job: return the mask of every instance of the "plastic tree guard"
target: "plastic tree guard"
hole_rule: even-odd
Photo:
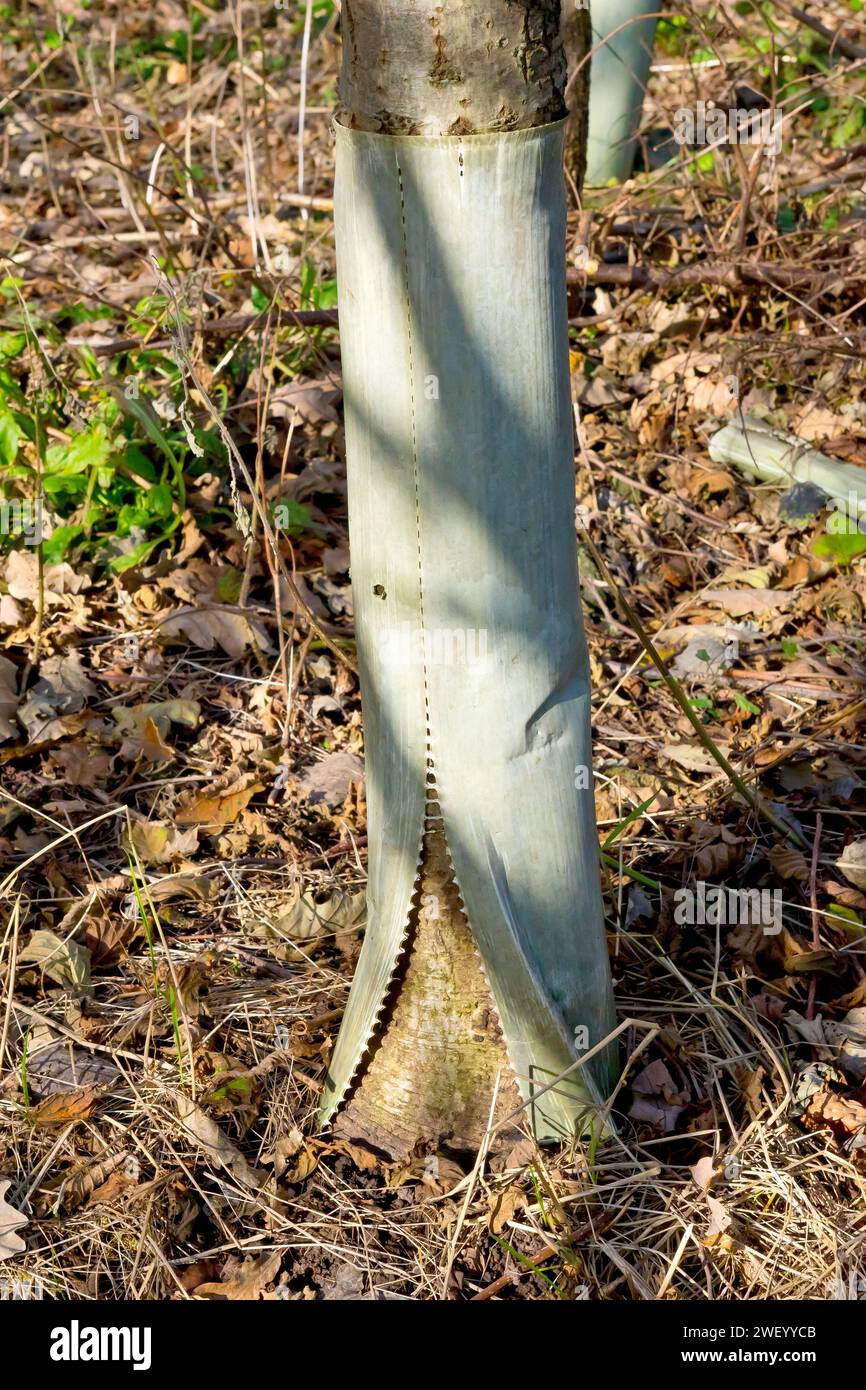
[[[567,353],[563,123],[523,131],[443,138],[398,137],[337,127],[336,229],[354,603],[365,723],[369,849],[368,927],[322,1100],[321,1121],[328,1122],[359,1072],[405,944],[429,797],[438,803],[459,892],[498,1008],[508,1054],[539,1139],[569,1135],[610,1090],[613,1048],[575,1069],[574,1063],[613,1028],[592,789],[588,665],[580,608],[574,520],[573,425]],[[569,1074],[537,1100],[537,1093],[565,1071]]]

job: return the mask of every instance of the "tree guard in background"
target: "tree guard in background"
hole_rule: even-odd
[[[586,161],[586,181],[591,184],[605,184],[612,179],[622,181],[630,176],[633,166],[645,92],[649,77],[658,5],[651,0],[590,0],[591,41],[593,48],[591,63],[588,135]]]
[[[443,1138],[459,1149],[479,1144],[491,1113],[500,1122],[520,1106],[539,1139],[568,1137],[609,1094],[613,1048],[575,1066],[614,1027],[600,891],[591,766],[588,662],[581,620],[576,556],[573,427],[568,374],[562,119],[565,61],[554,50],[534,95],[523,75],[497,104],[459,54],[463,6],[446,33],[417,32],[454,72],[453,106],[427,121],[410,72],[385,70],[372,97],[368,63],[395,47],[379,5],[375,41],[357,30],[372,0],[349,4],[344,40],[358,56],[359,88],[344,68],[345,124],[338,124],[335,205],[352,574],[365,727],[369,850],[368,927],[322,1100],[321,1120],[394,1155]],[[481,133],[454,129],[454,114],[519,108],[527,128]],[[502,0],[503,25],[529,7],[547,44],[558,46],[558,6],[517,6]],[[405,8],[390,20],[403,35]]]

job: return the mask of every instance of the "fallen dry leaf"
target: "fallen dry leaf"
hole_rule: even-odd
[[[102,1093],[98,1086],[85,1086],[74,1092],[53,1094],[38,1104],[31,1113],[32,1123],[38,1127],[56,1127],[78,1122],[89,1117],[95,1109]]]
[[[807,1127],[811,1129],[830,1128],[838,1140],[842,1141],[848,1136],[862,1134],[866,1128],[866,1104],[855,1098],[841,1096],[826,1088],[817,1091],[811,1098],[802,1118]]]
[[[99,1186],[94,1186],[90,1192],[85,1194],[83,1200],[89,1196],[91,1205],[103,1205],[111,1203],[119,1197],[130,1198],[133,1189],[142,1187],[137,1177],[127,1170],[129,1163],[128,1159],[125,1166],[116,1168]]]
[[[76,1209],[89,1199],[96,1201],[109,1200],[123,1189],[135,1184],[135,1179],[123,1171],[124,1164],[138,1166],[136,1161],[123,1151],[92,1163],[83,1163],[51,1179],[40,1188],[40,1207],[45,1213],[57,1207],[67,1214]]]
[[[724,1204],[708,1193],[706,1197],[710,1211],[710,1220],[704,1240],[705,1245],[710,1246],[719,1243],[732,1223],[732,1218]]]
[[[249,645],[269,653],[272,647],[263,628],[252,620],[240,609],[221,607],[194,609],[185,607],[162,622],[162,632],[168,636],[183,637],[208,652],[217,645],[233,659],[238,659]]]
[[[18,723],[27,731],[29,741],[34,742],[47,738],[52,725],[56,723],[58,716],[74,715],[82,709],[89,697],[97,693],[97,689],[83,670],[80,653],[73,650],[65,655],[50,658],[39,665],[40,678],[29,692],[17,712]]]
[[[133,740],[141,740],[146,728],[156,728],[159,742],[166,740],[172,724],[192,729],[196,728],[200,720],[201,708],[197,701],[183,698],[179,698],[163,702],[149,703],[128,707],[118,707],[111,711],[120,733]],[[128,756],[122,747],[122,756]]]
[[[178,1277],[181,1287],[188,1293],[194,1292],[197,1287],[203,1283],[216,1282],[220,1273],[220,1264],[215,1258],[210,1257],[197,1260],[178,1271]]]
[[[51,767],[60,769],[62,780],[72,787],[91,788],[101,784],[108,776],[111,766],[111,757],[108,753],[97,750],[81,742],[75,742],[52,750],[50,756]]]
[[[691,473],[687,486],[690,493],[693,497],[710,496],[717,496],[731,491],[735,485],[735,478],[726,469],[716,469],[707,471],[695,469]],[[723,388],[726,397],[730,402],[730,395],[727,388]]]
[[[673,1132],[689,1095],[678,1090],[666,1064],[659,1058],[649,1064],[638,1073],[632,1084],[633,1094],[628,1113],[632,1118],[658,1126],[666,1133]]]
[[[800,850],[785,844],[780,844],[772,847],[768,853],[768,859],[776,873],[781,877],[787,879],[792,879],[799,882],[808,882],[810,875],[810,870],[804,855]]]
[[[9,592],[14,599],[26,600],[36,605],[39,593],[39,557],[31,551],[15,550],[8,555],[5,576]],[[90,579],[85,573],[76,571],[66,562],[45,566],[43,579],[46,604],[59,603],[63,594],[79,594],[90,586]]]
[[[333,1146],[335,1151],[343,1152],[354,1164],[360,1171],[374,1171],[382,1166],[382,1158],[370,1150],[344,1139],[337,1139]]]
[[[200,792],[179,804],[174,818],[178,825],[207,826],[223,826],[233,823],[255,795],[263,790],[263,783],[243,778],[225,791],[214,793]]]
[[[285,1183],[298,1183],[304,1181],[318,1166],[320,1155],[311,1148],[305,1145],[285,1168],[282,1176]]]
[[[134,762],[141,758],[147,761],[158,763],[172,761],[175,756],[174,750],[165,742],[154,720],[148,716],[144,719],[140,728],[133,734],[124,739],[120,749],[120,757],[127,761]]]
[[[305,894],[286,912],[280,915],[274,922],[274,931],[279,935],[285,935],[294,940],[310,940],[316,937],[349,929],[358,929],[362,925],[366,908],[366,895],[363,890],[353,895],[340,891],[334,892],[324,904],[317,904],[311,895]]]
[[[838,1063],[845,1072],[857,1082],[866,1082],[866,1007],[857,1007],[850,1010],[841,1022],[827,1021],[824,1025],[824,1032],[827,1042],[838,1048]]]
[[[180,872],[167,875],[148,884],[148,895],[155,902],[166,901],[176,898],[188,899],[200,902],[209,902],[219,896],[220,886],[217,880],[206,875],[187,872]]]
[[[271,1254],[245,1260],[233,1275],[218,1282],[200,1283],[194,1289],[195,1297],[210,1299],[222,1299],[234,1301],[250,1301],[260,1299],[266,1287],[278,1275],[282,1257],[279,1251]]]
[[[64,988],[79,994],[91,993],[90,968],[90,952],[72,939],[63,940],[50,931],[40,929],[33,932],[27,945],[22,951],[20,957],[21,961],[35,963],[46,976]]]
[[[690,1169],[694,1181],[703,1192],[707,1192],[720,1171],[717,1166],[715,1161],[710,1155],[705,1155],[696,1162]]]
[[[0,599],[0,626],[17,628],[24,623],[24,612],[15,599],[10,594],[1,594]]]
[[[27,1072],[28,1087],[38,1096],[47,1097],[59,1094],[68,1095],[72,1092],[113,1082],[119,1075],[118,1069],[109,1058],[85,1050],[68,1041],[50,1042],[46,1047],[36,1047],[32,1038],[28,1051]],[[41,1027],[35,1032],[44,1033],[49,1031]]]
[[[866,909],[866,895],[857,889],[840,884],[832,880],[825,880],[821,886],[823,891],[835,899],[840,905],[849,907],[853,909]]]
[[[269,417],[294,421],[304,420],[313,423],[340,423],[336,408],[342,398],[342,389],[338,377],[313,380],[300,377],[289,383],[280,386],[269,393]]]
[[[332,810],[342,806],[346,799],[351,783],[364,783],[364,762],[357,755],[346,752],[335,752],[316,762],[304,772],[299,781],[300,790],[312,804],[324,802]]]
[[[16,1234],[17,1230],[29,1223],[27,1218],[5,1201],[5,1195],[11,1185],[11,1180],[3,1178],[0,1182],[0,1262],[10,1259],[26,1250],[26,1242]]]
[[[693,870],[696,878],[703,880],[710,880],[727,874],[740,863],[744,853],[742,844],[725,838],[704,846],[693,856]]]
[[[849,843],[845,848],[841,856],[836,862],[836,866],[848,881],[861,889],[866,889],[866,838]]]
[[[742,1094],[746,1100],[751,1115],[754,1119],[762,1112],[764,1105],[761,1093],[765,1072],[764,1067],[758,1066],[755,1070],[745,1067],[736,1068],[734,1072],[735,1078]]]
[[[17,669],[11,661],[4,657],[0,656],[0,742],[13,737],[17,734],[17,728],[10,722],[19,704],[18,687],[18,674]]]
[[[262,1154],[262,1161],[273,1166],[275,1175],[279,1180],[290,1165],[292,1160],[301,1150],[304,1146],[305,1142],[302,1132],[296,1125],[292,1125],[288,1133],[281,1136],[267,1153]]]
[[[526,1195],[516,1186],[511,1186],[503,1191],[489,1194],[488,1199],[488,1217],[487,1221],[488,1229],[492,1234],[500,1234],[505,1227],[526,1204]]]
[[[166,822],[137,820],[133,819],[128,832],[124,832],[121,844],[134,850],[143,864],[166,864],[178,859],[184,859],[194,854],[198,847],[198,831],[195,827],[182,832]]]
[[[746,590],[728,589],[705,590],[702,596],[707,603],[718,605],[733,617],[779,611],[789,607],[795,602],[797,595],[794,591],[750,589]]]
[[[226,1169],[243,1185],[254,1190],[260,1190],[269,1180],[269,1174],[250,1165],[237,1147],[211,1118],[187,1096],[181,1093],[176,1096],[176,1108],[183,1130],[205,1153],[208,1160]]]
[[[709,773],[717,770],[718,765],[708,752],[700,744],[683,742],[676,744],[665,744],[661,750],[662,755],[667,759],[688,770]]]

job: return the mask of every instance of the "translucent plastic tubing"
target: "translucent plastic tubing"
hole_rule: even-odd
[[[348,473],[351,565],[364,714],[369,842],[368,928],[323,1097],[322,1118],[326,1123],[350,1085],[375,1028],[405,940],[418,871],[428,790],[434,783],[456,879],[500,1015],[508,1051],[525,1100],[566,1071],[568,1075],[530,1107],[539,1138],[572,1132],[582,1113],[608,1093],[612,1048],[576,1069],[574,1063],[612,1028],[612,1002],[601,906],[591,770],[588,663],[580,609],[576,553],[573,424],[568,371],[562,124],[519,132],[463,137],[396,137],[337,128],[336,234]]]
[[[586,182],[605,185],[611,179],[622,181],[631,175],[645,91],[649,76],[658,5],[650,0],[590,0],[590,19],[594,52],[591,61]]]

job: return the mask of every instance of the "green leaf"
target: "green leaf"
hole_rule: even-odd
[[[116,388],[112,387],[115,400],[125,414],[141,426],[148,438],[160,448],[175,472],[179,474],[179,464],[177,458],[155,411],[150,403],[143,399],[127,398]]]
[[[0,361],[10,361],[17,357],[23,349],[26,343],[26,335],[22,333],[6,332],[8,333],[0,333]]]
[[[0,461],[7,467],[11,466],[15,461],[21,436],[21,432],[11,411],[4,409],[0,409]]]
[[[253,284],[251,290],[251,301],[254,308],[258,313],[265,312],[270,306],[271,300],[257,285]]]
[[[121,574],[142,563],[159,543],[161,538],[156,538],[155,540],[143,542],[127,555],[117,557],[110,562],[109,568],[115,573]]]
[[[172,491],[168,484],[163,482],[155,485],[145,494],[143,500],[144,508],[151,518],[162,519],[171,515],[173,503]]]
[[[109,458],[112,446],[102,426],[98,425],[75,436],[68,445],[59,445],[50,447],[46,454],[46,470],[59,476],[69,476],[104,466]]]
[[[854,938],[861,938],[866,935],[866,931],[858,915],[853,909],[834,902],[827,910],[828,918],[847,935]]]
[[[64,525],[56,528],[50,537],[43,541],[42,546],[43,561],[47,564],[59,563],[66,555],[76,541],[85,535],[85,527],[80,525]]]
[[[312,261],[306,260],[303,264],[300,275],[299,302],[302,308],[329,309],[337,303],[337,288],[335,279],[324,279],[319,282],[317,269]]]
[[[26,406],[26,398],[17,383],[5,367],[0,367],[0,402],[4,401],[11,402],[22,409]]]
[[[138,446],[132,444],[127,447],[124,457],[124,462],[129,471],[139,477],[154,484],[157,480],[157,473],[152,463]]]
[[[843,567],[851,564],[854,559],[866,550],[866,535],[854,531],[854,534],[838,534],[826,533],[816,538],[811,547],[813,553],[820,558],[830,558]]]
[[[126,503],[118,509],[116,528],[117,535],[123,537],[127,536],[133,527],[144,528],[150,519],[143,506]]]
[[[271,522],[275,529],[287,531],[291,535],[297,534],[312,526],[312,515],[306,506],[289,497],[281,499],[272,509],[271,516]]]
[[[607,850],[627,827],[643,814],[643,813],[660,794],[661,788],[659,788],[640,804],[632,808],[628,815],[613,828],[603,842],[602,850]]]
[[[34,470],[25,464],[18,463],[14,465],[6,465],[2,471],[2,479],[4,483],[16,480],[25,480],[29,482],[33,480],[35,476]]]
[[[86,479],[81,475],[45,475],[42,482],[43,490],[47,495],[55,499],[68,498],[77,499],[83,497],[87,489]]]
[[[235,604],[239,596],[243,577],[241,572],[232,566],[228,566],[220,571],[215,588],[215,595],[220,603]]]
[[[736,693],[734,699],[736,706],[740,709],[753,715],[759,715],[761,712],[760,708],[740,693]]]
[[[57,324],[75,324],[99,320],[110,319],[114,316],[115,310],[107,305],[92,306],[88,304],[76,303],[64,307],[57,315]]]

